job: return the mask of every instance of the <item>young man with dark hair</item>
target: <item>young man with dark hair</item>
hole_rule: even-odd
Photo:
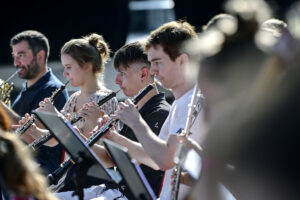
[[[118,73],[116,78],[116,82],[120,87],[125,95],[129,97],[132,97],[138,94],[139,90],[143,89],[154,81],[154,77],[150,73],[150,64],[147,59],[147,55],[145,54],[142,45],[138,42],[125,45],[118,50],[115,54],[114,61],[114,66]],[[169,111],[169,105],[166,101],[163,93],[158,93],[157,89],[155,88],[147,94],[137,105],[140,114],[155,134],[158,135],[163,124],[168,115]],[[147,179],[150,184],[156,195],[158,195],[162,182],[163,172],[159,170],[154,170],[147,166],[142,164],[141,167]],[[132,130],[125,124],[119,133],[129,139],[133,141],[138,142],[138,141]]]
[[[118,118],[133,130],[140,144],[134,144],[128,140],[124,140],[116,134],[111,134],[110,139],[128,148],[130,155],[137,160],[154,168],[157,167],[162,170],[166,170],[162,191],[160,195],[160,199],[171,199],[171,180],[172,169],[174,165],[173,159],[178,143],[176,136],[179,130],[185,128],[185,124],[187,119],[188,109],[188,105],[191,101],[194,85],[197,81],[187,77],[186,75],[191,69],[189,54],[181,48],[184,43],[191,39],[197,39],[197,35],[192,26],[186,22],[173,21],[165,24],[152,32],[147,40],[146,47],[148,60],[151,64],[150,72],[161,82],[163,87],[171,89],[175,97],[175,101],[173,103],[168,116],[158,136],[156,136],[138,112],[132,102],[128,100],[124,103],[119,103],[120,110],[116,112],[114,117]],[[202,142],[206,132],[203,117],[203,112],[200,112],[191,129],[192,135],[190,136],[199,143]],[[186,188],[181,184],[179,194],[179,200],[186,195]]]

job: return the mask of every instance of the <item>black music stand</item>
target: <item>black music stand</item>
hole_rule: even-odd
[[[136,199],[145,200],[154,200],[157,198],[156,197],[150,185],[144,175],[141,169],[134,159],[131,159],[126,148],[106,139],[103,139],[103,142],[106,148],[111,156],[126,184],[130,191],[132,196]]]
[[[91,176],[108,181],[113,181],[118,183],[120,179],[117,174],[105,168],[101,162],[93,152],[90,148],[83,140],[73,128],[71,124],[56,114],[36,111],[33,112],[37,117],[43,124],[63,146],[76,164],[76,178],[77,190],[74,194],[78,194],[79,199],[83,199],[83,188],[84,180],[87,175]]]

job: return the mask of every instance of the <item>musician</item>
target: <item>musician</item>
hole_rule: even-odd
[[[117,108],[117,99],[113,98],[100,107],[96,106],[96,103],[103,98],[112,92],[103,85],[103,75],[105,64],[109,57],[110,50],[108,45],[100,34],[93,33],[82,38],[73,39],[65,43],[61,50],[61,61],[64,68],[64,75],[69,81],[72,86],[76,87],[80,87],[80,90],[71,95],[71,96],[61,112],[70,119],[79,116],[84,117],[74,124],[82,134],[87,134],[93,130],[93,125],[96,124],[97,119],[105,114],[113,113]],[[44,111],[53,112],[53,106],[49,103],[49,99],[46,99],[40,103],[40,108],[37,110]],[[88,107],[88,105],[95,105],[97,108]],[[93,112],[94,110],[99,112]]]
[[[39,106],[39,102],[45,98],[50,97],[52,93],[63,85],[59,79],[54,75],[50,67],[48,67],[47,63],[49,55],[49,42],[45,35],[37,31],[32,30],[28,30],[19,33],[12,37],[10,43],[12,50],[12,54],[14,61],[14,66],[21,71],[18,72],[19,77],[26,80],[23,85],[22,89],[15,100],[12,104],[12,109],[8,108],[2,101],[1,103],[10,117],[13,124],[18,124],[18,122],[25,113],[30,113]],[[53,170],[59,166],[62,149],[61,145],[52,148],[44,146],[40,149],[37,158],[38,161],[45,170],[49,172]],[[66,89],[62,94],[57,97],[53,104],[58,108],[56,109],[61,109],[67,100],[68,98],[68,93]],[[30,134],[24,134],[25,140],[30,143],[35,139]]]
[[[143,46],[141,42],[135,42],[124,45],[114,54],[114,68],[116,69],[117,73],[115,80],[126,96],[131,97],[138,95],[138,92],[154,81],[154,77],[150,73],[150,64],[147,59],[147,56],[144,52]],[[169,104],[167,103],[163,93],[159,93],[155,86],[151,91],[146,94],[137,104],[138,109],[140,114],[156,135],[158,134],[169,112]],[[161,187],[163,172],[159,170],[154,170],[142,164],[141,167],[154,192],[158,195]],[[122,129],[118,132],[113,128],[113,134],[108,134],[106,137],[111,139],[116,135],[123,139],[138,142],[133,132],[128,126],[124,125]],[[111,167],[114,165],[103,146],[96,144],[92,148],[107,167]],[[123,181],[118,188],[122,188],[122,192],[128,199],[132,199],[126,187],[125,190]],[[56,197],[71,198],[72,192],[58,193]],[[93,191],[98,191],[99,188],[90,189],[85,191],[85,194],[89,196],[93,195]],[[106,189],[110,189],[111,187],[107,185]],[[94,193],[94,197],[98,196]],[[105,196],[105,193],[101,194]]]
[[[93,128],[90,123],[95,124],[98,118],[105,114],[113,113],[117,106],[117,101],[115,97],[101,106],[93,108],[87,106],[88,104],[92,105],[96,105],[97,102],[112,92],[103,85],[102,78],[102,74],[106,62],[109,57],[109,50],[108,45],[104,40],[102,36],[95,33],[91,34],[83,37],[84,38],[73,39],[65,43],[61,50],[61,61],[64,68],[63,74],[72,86],[76,87],[80,87],[80,90],[71,95],[61,112],[66,118],[70,119],[76,117],[81,116],[82,118],[73,125],[83,134],[90,132]],[[53,112],[60,113],[50,102],[50,98],[46,98],[38,104],[41,106],[36,110],[46,112]],[[33,126],[28,131],[37,138],[38,138],[48,132],[48,130],[44,130]],[[47,145],[52,146],[57,144],[57,141],[53,140],[47,143]],[[23,119],[21,123],[25,123],[26,119]]]
[[[144,88],[149,84],[153,83],[154,76],[150,74],[150,64],[147,59],[147,56],[144,52],[143,45],[139,42],[134,42],[126,45],[122,47],[115,53],[114,60],[114,66],[118,73],[116,77],[115,82],[119,85],[123,92],[127,97],[132,97],[138,94],[138,91]],[[163,124],[168,115],[170,105],[166,101],[163,93],[158,93],[156,86],[152,91],[151,91],[137,103],[137,107],[141,115],[146,122],[154,133],[158,135]],[[161,185],[162,178],[163,174],[160,170],[154,170],[145,165],[140,165],[144,173],[154,192],[158,195]],[[126,125],[124,124],[123,129],[118,133],[128,139],[133,141],[138,142],[138,141],[132,130]],[[112,137],[116,134],[112,134],[111,137]]]
[[[160,195],[160,199],[170,199],[171,191],[171,176],[174,165],[173,158],[178,143],[176,137],[178,130],[184,128],[187,117],[188,109],[188,105],[191,101],[195,80],[186,76],[187,71],[192,69],[189,63],[189,55],[181,49],[181,45],[191,38],[197,38],[197,34],[194,30],[194,27],[187,22],[181,21],[173,21],[163,25],[152,32],[146,42],[146,48],[149,60],[151,64],[150,72],[157,77],[165,88],[171,89],[175,97],[175,100],[171,107],[170,112],[162,128],[158,137],[154,134],[137,111],[137,110],[130,100],[119,104],[121,109],[117,111],[115,117],[120,119],[129,127],[133,130],[140,144],[134,144],[127,140],[113,139],[113,140],[129,149],[129,154],[140,162],[154,167],[157,166],[162,170],[166,170],[162,191]],[[201,110],[191,129],[192,136],[199,144],[204,138],[205,134],[205,126],[203,118],[203,114]],[[187,188],[181,185],[179,195],[184,196]]]

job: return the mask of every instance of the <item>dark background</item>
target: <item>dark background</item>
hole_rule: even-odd
[[[9,45],[9,41],[12,36],[21,31],[29,29],[34,29],[43,33],[48,37],[50,44],[50,61],[59,60],[59,50],[64,43],[72,38],[77,38],[92,32],[96,32],[103,35],[104,39],[110,44],[112,50],[115,51],[125,43],[126,36],[129,30],[130,24],[130,15],[127,4],[129,0],[109,0],[99,1],[87,0],[81,1],[77,0],[69,1],[12,0],[10,1],[1,1],[0,12],[1,27],[0,36],[0,64],[12,64],[11,51]],[[185,19],[198,28],[204,24],[212,17],[222,11],[222,6],[223,0],[210,0],[206,1],[200,0],[175,0],[175,14],[177,19]],[[282,14],[289,4],[295,1],[289,0],[278,0],[276,1],[268,1],[274,9],[277,17],[283,19]]]

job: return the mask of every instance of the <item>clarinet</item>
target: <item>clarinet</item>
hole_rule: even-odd
[[[100,106],[107,102],[109,100],[116,96],[116,94],[121,90],[119,90],[115,92],[112,92],[108,95],[102,99],[97,102],[97,105]],[[77,122],[83,118],[80,116],[76,116],[78,117],[74,117],[70,119],[70,123],[73,124]]]
[[[36,116],[33,114],[32,113],[29,119],[25,124],[20,127],[21,128],[16,129],[16,134],[17,132],[20,136],[24,134],[27,129],[35,122]],[[54,91],[49,99],[51,100],[49,101],[53,104],[54,101],[56,97],[60,95],[62,93],[66,86],[69,82],[68,80],[66,83],[59,88]]]
[[[50,140],[53,136],[50,132],[46,134],[35,140],[26,147],[33,149],[31,150],[36,151],[38,149],[44,144]]]
[[[61,164],[61,166],[52,173],[47,176],[49,184],[49,185],[56,184],[60,179],[68,170],[68,169],[76,163],[70,159],[68,159],[68,160]],[[86,141],[86,144],[90,147],[92,147],[107,131],[119,121],[118,119],[114,119],[110,118],[97,132]],[[154,88],[155,82],[142,89],[133,99],[133,103],[136,104],[149,92]]]
[[[28,147],[31,147],[34,151],[41,147],[44,144],[50,140],[54,136],[50,133],[48,133],[38,139],[35,140],[35,141],[28,145]],[[121,90],[119,90],[115,92],[111,92],[111,93],[97,102],[98,106],[102,106],[105,103],[111,99],[116,96],[116,94]],[[75,117],[70,120],[71,125],[72,124],[73,124],[80,120],[83,117]]]
[[[188,150],[184,145],[182,142],[179,142],[174,156],[175,170],[174,179],[174,183],[172,186],[171,195],[171,199],[173,200],[177,200],[178,198],[179,189],[180,185],[180,178],[183,167],[184,161]],[[197,117],[197,116],[201,110],[201,108],[198,110],[196,109],[197,105],[200,105],[201,96],[198,91],[199,90],[198,83],[194,89],[190,105],[189,104],[188,117],[183,132],[185,137],[189,137],[191,133],[190,130],[191,127],[195,121]],[[183,131],[181,129],[180,128],[179,132]]]

